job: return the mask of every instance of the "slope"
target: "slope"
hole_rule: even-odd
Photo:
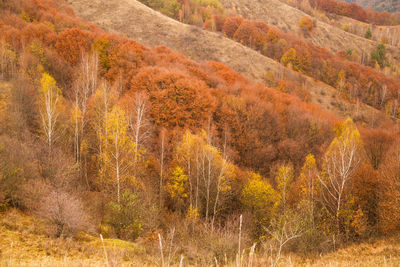
[[[298,25],[302,17],[308,15],[302,11],[288,5],[278,0],[258,1],[260,0],[220,0],[226,9],[231,9],[236,10],[237,14],[250,20],[261,21],[267,24],[275,26],[284,32],[295,33],[305,39],[316,45],[323,47],[333,52],[345,51],[349,49],[354,49],[361,53],[369,53],[379,44],[372,40],[366,39],[355,34],[350,33],[314,17],[316,26],[311,34],[306,36],[302,34]],[[392,46],[388,46],[388,50],[397,58],[399,53],[398,49]]]
[[[312,102],[318,104],[342,117],[349,116],[356,117],[363,116],[366,121],[371,117],[381,117],[380,112],[366,105],[357,106],[340,100],[335,88],[284,67],[279,63],[219,34],[203,30],[196,27],[180,23],[153,10],[135,0],[120,0],[116,1],[96,0],[89,2],[82,0],[67,0],[77,15],[95,24],[108,31],[119,33],[151,47],[165,45],[199,62],[212,60],[221,62],[229,66],[236,71],[254,80],[261,80],[267,71],[273,71],[276,76],[284,80],[296,81],[310,91]]]

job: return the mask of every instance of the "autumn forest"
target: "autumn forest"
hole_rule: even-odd
[[[17,240],[30,245],[35,235],[50,241],[58,250],[32,243],[31,256],[69,258],[69,266],[289,266],[287,255],[298,257],[298,266],[314,255],[321,255],[369,240],[396,236],[400,230],[400,138],[398,124],[400,117],[400,63],[396,48],[384,40],[377,43],[371,51],[360,54],[357,50],[331,51],[309,41],[319,24],[306,15],[298,22],[298,34],[286,32],[273,25],[229,11],[217,0],[142,0],[144,4],[178,21],[224,37],[228,42],[236,42],[281,66],[292,78],[273,71],[266,71],[262,80],[254,80],[218,60],[197,61],[165,46],[147,47],[123,34],[112,33],[78,17],[64,0],[0,0],[0,240],[0,265],[15,266],[27,261]],[[307,0],[312,11],[347,17],[365,23],[394,27],[400,23],[399,15],[366,10],[357,5],[333,0]],[[324,84],[330,91],[320,90],[318,100],[308,87]],[[336,101],[329,110],[322,99],[333,91]],[[64,266],[49,260],[44,266]],[[371,30],[361,37],[370,41]],[[292,8],[301,4],[295,0],[288,5]],[[18,238],[9,237],[19,231]]]

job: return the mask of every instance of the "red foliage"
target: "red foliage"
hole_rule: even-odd
[[[207,62],[206,67],[207,68],[209,72],[213,73],[220,78],[229,85],[239,84],[245,81],[244,77],[237,73],[232,71],[232,69],[227,66],[222,64],[222,63],[211,61],[212,62]]]
[[[88,32],[83,31],[77,28],[71,28],[73,29],[68,29],[59,34],[55,47],[59,55],[65,59],[68,62],[73,65],[77,64],[81,55],[83,51],[88,51],[91,45],[92,41],[92,35]]]
[[[381,12],[370,10],[367,11],[359,5],[355,3],[347,3],[342,1],[330,0],[310,0],[310,5],[314,8],[316,8],[325,12],[335,14],[352,18],[359,21],[371,23],[378,25],[396,25],[400,22],[398,16],[394,14],[392,15],[387,12]]]
[[[131,92],[139,91],[148,93],[151,105],[150,116],[156,125],[170,128],[187,126],[192,127],[200,127],[209,117],[213,108],[213,101],[204,82],[196,79],[176,69],[168,70],[163,68],[153,67],[148,67],[140,70],[132,82]]]
[[[239,27],[243,20],[243,18],[239,17],[229,17],[225,19],[225,21],[222,30],[223,33],[230,38],[234,38],[233,37],[236,31]]]
[[[396,97],[400,83],[399,79],[389,78],[372,68],[356,63],[344,60],[345,55],[341,53],[337,55],[331,53],[325,49],[303,41],[291,35],[269,27],[263,23],[244,20],[240,20],[236,17],[228,18],[225,19],[223,31],[226,35],[248,46],[258,50],[265,55],[280,62],[282,57],[289,49],[294,48],[296,52],[296,57],[291,60],[295,62],[294,69],[314,78],[322,81],[334,87],[336,86],[339,72],[344,70],[347,78],[351,85],[358,92],[354,97],[358,97],[365,103],[379,109],[382,108],[384,103],[379,104],[379,93],[385,85],[388,91],[386,102]],[[305,27],[312,27],[312,21],[308,18],[309,22],[305,23]],[[348,10],[348,6],[345,6],[344,10]],[[345,92],[350,95],[355,93]],[[351,4],[352,9],[356,8]]]
[[[256,27],[254,23],[247,21],[243,21],[240,25],[239,27],[234,34],[233,37],[235,40],[250,47],[257,49],[261,49],[266,41],[266,37],[265,32],[263,32],[257,27]]]

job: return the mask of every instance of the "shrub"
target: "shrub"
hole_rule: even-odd
[[[113,227],[118,238],[121,238],[131,240],[135,240],[143,230],[142,225],[143,210],[141,201],[137,194],[129,192],[122,193],[122,195],[119,203],[112,200],[108,205],[109,212],[107,222]]]
[[[370,28],[367,28],[365,35],[365,38],[370,39],[372,38],[372,33]]]
[[[344,24],[342,27],[343,30],[347,32],[349,32],[350,28],[349,24]]]
[[[222,31],[223,30],[227,37],[232,38],[239,27],[243,20],[243,18],[239,17],[227,17],[229,18],[226,18]]]
[[[57,190],[52,190],[48,195],[42,198],[41,203],[36,212],[39,216],[43,218],[48,220],[54,226],[53,232],[56,237],[60,237],[66,235],[71,235],[83,230],[86,230],[90,228],[88,217],[84,211],[83,206],[80,200],[76,197],[66,192],[61,191]]]
[[[307,16],[303,16],[300,21],[299,24],[300,28],[304,31],[307,32],[311,32],[313,29],[313,21]]]
[[[384,44],[379,44],[376,48],[376,49],[371,52],[371,59],[375,60],[380,66],[381,67],[383,67],[386,60],[386,54],[385,56],[386,49]]]

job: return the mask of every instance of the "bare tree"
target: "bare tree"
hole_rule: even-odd
[[[95,53],[90,54],[86,54],[82,53],[78,71],[78,76],[75,84],[74,97],[75,106],[74,109],[74,143],[76,162],[81,163],[81,157],[80,153],[81,149],[81,143],[85,136],[86,117],[88,106],[88,101],[90,97],[94,94],[97,88],[98,79],[98,55]]]
[[[89,225],[88,218],[85,213],[81,202],[79,199],[72,195],[63,191],[53,190],[47,195],[42,199],[41,204],[36,211],[38,215],[50,221],[55,227],[55,233],[56,237],[60,237],[66,234],[72,234],[81,230],[87,229]]]
[[[304,228],[301,223],[303,221],[297,213],[291,214],[283,215],[273,220],[270,227],[265,230],[270,234],[271,238],[264,246],[268,248],[270,255],[269,254],[270,262],[270,266],[276,267],[280,260],[282,251],[285,246],[291,241],[302,236]]]
[[[16,69],[16,54],[11,50],[10,46],[3,41],[0,41],[0,78],[3,79],[8,79],[12,77],[15,73]]]
[[[166,130],[164,129],[162,129],[160,135],[161,142],[160,161],[160,176],[159,193],[160,202],[159,204],[161,209],[162,205],[163,189],[164,168],[164,164],[165,142],[165,134]]]
[[[385,84],[381,86],[380,91],[380,104],[379,104],[382,109],[382,107],[386,99],[387,93],[387,85]]]
[[[133,103],[128,103],[127,110],[128,121],[129,127],[132,133],[135,144],[136,142],[135,153],[135,158],[134,156],[135,165],[137,166],[139,158],[139,150],[145,147],[145,145],[151,134],[151,126],[150,122],[147,118],[147,98],[145,94],[141,93],[136,93],[132,102]]]

